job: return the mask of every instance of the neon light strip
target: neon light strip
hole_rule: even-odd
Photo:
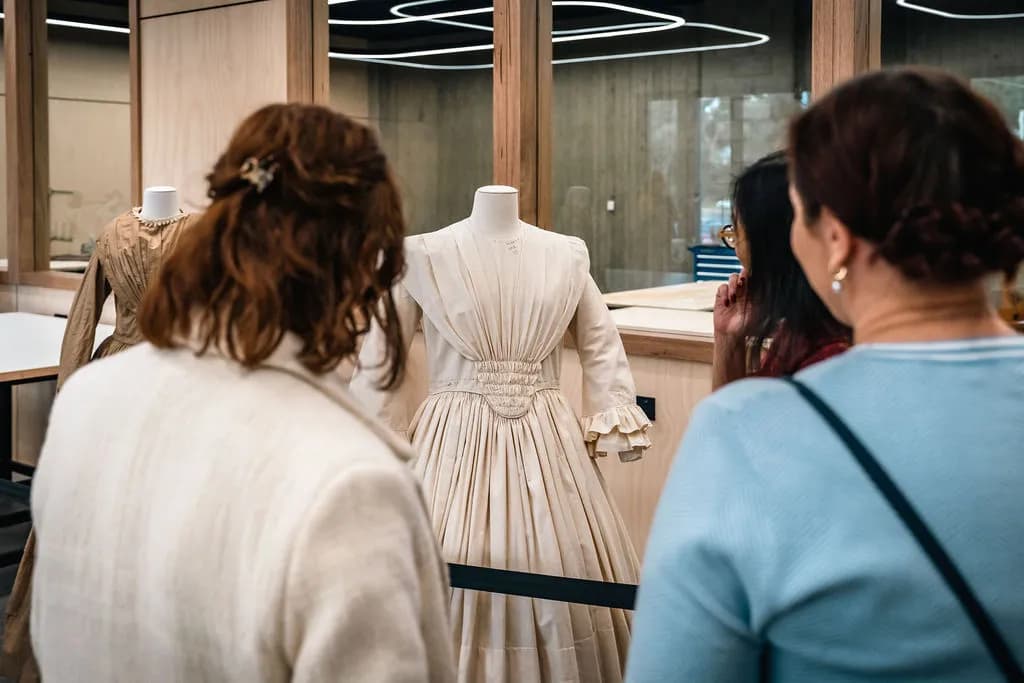
[[[771,37],[766,34],[710,23],[687,23],[682,17],[621,5],[617,3],[579,0],[553,0],[553,6],[573,6],[596,7],[659,19],[665,23],[626,24],[590,29],[577,29],[561,32],[551,40],[556,43],[642,34],[688,27],[712,29],[744,37],[750,40],[705,46],[611,54],[587,57],[552,60],[554,65],[605,61],[752,47],[767,43]],[[336,52],[329,52],[329,58],[429,70],[461,71],[493,68],[493,64],[449,65],[405,61],[406,58],[464,53],[493,50],[493,44],[411,51],[403,53],[374,55]],[[493,7],[422,15],[411,15],[402,13],[408,8],[439,3],[446,0],[415,0],[391,6],[390,13],[397,15],[397,19],[371,20],[329,20],[334,25],[382,25],[401,24],[419,21],[452,25],[483,31],[494,31],[482,25],[450,21],[454,17],[493,13]],[[338,0],[338,2],[352,2],[357,0]]]
[[[486,7],[474,9],[445,12],[429,15],[401,17],[393,19],[329,19],[328,23],[334,25],[361,26],[382,26],[413,23],[424,21],[462,17],[493,13],[493,7]]]
[[[45,20],[48,25],[52,25],[98,31],[126,34],[131,33],[129,28],[83,22],[69,21],[49,18]],[[5,19],[5,14],[0,11],[0,19]]]
[[[410,15],[404,11],[409,8],[440,3],[448,0],[415,0],[392,6],[389,11],[393,15],[404,18],[417,17],[433,23],[493,32],[493,28],[476,24],[440,19],[426,19],[421,15]],[[674,15],[662,15],[663,24],[651,22],[627,24],[620,24],[611,26],[586,28],[582,29],[556,30],[552,32],[553,36],[593,33],[605,30],[617,30],[663,26],[670,27],[683,19]],[[602,2],[579,2],[571,4],[579,6],[596,6],[626,13],[642,16],[650,16],[651,13],[638,8],[628,7],[621,5]],[[568,3],[553,2],[553,6]]]
[[[623,29],[616,27],[605,27],[586,33],[553,37],[551,42],[558,43],[630,36],[676,29],[685,25],[685,21],[682,17],[620,5],[616,3],[581,0],[553,0],[553,6],[595,7],[620,11],[661,20],[665,22],[642,28]],[[334,58],[343,59],[364,60],[368,58],[379,60],[390,60],[494,50],[492,44],[475,45],[418,50],[403,52],[370,55],[362,53],[330,53]],[[329,22],[336,25],[387,25],[423,21],[430,22],[455,16],[466,16],[472,14],[493,13],[493,7],[462,11],[413,16],[405,15],[389,20],[355,20],[333,19]],[[415,5],[432,4],[445,0],[419,0],[414,3],[406,3],[396,7],[400,10]]]
[[[945,18],[955,19],[978,20],[1013,19],[1024,18],[1024,12],[1017,13],[997,14],[978,14],[974,15],[953,13],[926,6],[913,3],[908,0],[897,0],[897,5],[905,8],[922,12]]]
[[[715,45],[613,54],[587,57],[553,60],[553,65],[607,61],[690,53],[729,49],[736,49],[761,45],[770,41],[769,35],[716,24],[692,22],[687,24],[682,28],[706,28],[751,38],[751,40],[733,43],[724,43]],[[468,65],[452,65],[430,64],[364,56],[348,56],[341,53],[329,52],[329,58],[385,65],[413,68],[425,70],[456,71],[476,70],[493,68],[493,63]]]
[[[85,22],[68,21],[56,19],[47,19],[46,24],[51,25],[90,30],[128,34],[130,33],[130,29],[125,27],[121,27],[89,23]]]

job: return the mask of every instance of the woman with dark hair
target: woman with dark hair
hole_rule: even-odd
[[[838,320],[852,327],[855,344],[849,352],[796,374],[796,379],[738,382],[713,395],[697,409],[661,500],[644,561],[627,678],[634,683],[677,681],[951,682],[1024,681],[1024,593],[1021,589],[1024,469],[1020,426],[1024,408],[1024,340],[999,318],[989,298],[990,276],[1012,277],[1024,259],[1024,144],[1013,136],[1000,112],[957,78],[937,71],[903,70],[866,75],[842,85],[795,119],[790,132],[791,195],[796,217],[792,231],[792,248],[814,290]]]
[[[752,374],[768,377],[784,376],[843,352],[849,347],[849,330],[835,319],[812,289],[795,258],[790,245],[790,231],[793,220],[793,211],[788,194],[787,162],[784,153],[778,152],[761,159],[742,172],[733,185],[733,224],[722,229],[723,241],[736,250],[745,272],[719,288],[714,310],[715,350],[713,369],[714,389]]]
[[[38,537],[32,615],[33,643],[44,681],[112,682],[450,681],[455,675],[448,633],[446,576],[417,485],[405,464],[409,450],[354,403],[334,369],[352,354],[373,319],[387,340],[385,383],[395,382],[403,368],[404,350],[391,289],[404,268],[402,207],[385,158],[369,129],[325,108],[292,104],[265,107],[243,122],[208,177],[212,205],[180,241],[145,297],[138,322],[148,343],[86,367],[71,377],[55,403],[33,491],[33,512]]]

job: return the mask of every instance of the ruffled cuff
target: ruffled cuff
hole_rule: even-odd
[[[611,453],[617,453],[622,462],[638,461],[651,444],[647,434],[650,422],[646,414],[634,403],[619,406],[591,416],[585,417],[581,420],[585,441],[591,457],[604,457]]]

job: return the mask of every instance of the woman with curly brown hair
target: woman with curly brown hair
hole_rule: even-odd
[[[408,449],[353,404],[335,370],[375,319],[388,338],[385,382],[395,382],[403,368],[404,348],[389,289],[403,270],[403,215],[385,157],[369,129],[322,107],[275,104],[257,112],[243,122],[208,178],[212,205],[182,239],[144,301],[139,324],[149,343],[83,369],[72,378],[56,400],[34,488],[33,508],[38,540],[31,632],[44,681],[136,681],[447,681],[453,679],[445,574],[417,485],[405,465]]]
[[[853,328],[854,349],[799,373],[791,381],[753,380],[731,384],[702,404],[693,419],[661,500],[645,558],[627,679],[633,683],[672,681],[812,681],[816,683],[940,681],[1024,681],[1024,593],[1021,589],[1024,469],[1020,427],[1024,409],[1024,340],[999,319],[989,300],[989,276],[1012,277],[1024,259],[1024,144],[1013,136],[999,111],[960,80],[942,72],[907,70],[869,74],[841,86],[794,120],[789,136],[790,194],[795,208],[792,248],[812,287],[839,321]]]

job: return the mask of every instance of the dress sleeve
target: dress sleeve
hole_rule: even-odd
[[[104,304],[111,291],[103,267],[95,251],[90,260],[81,284],[72,303],[62,343],[57,383],[58,391],[71,374],[84,365],[93,357],[96,327],[101,318]]]
[[[757,608],[749,586],[759,584],[749,576],[765,563],[760,549],[768,547],[772,536],[766,516],[748,504],[750,490],[741,457],[744,447],[733,433],[737,415],[717,413],[704,405],[697,409],[662,493],[648,541],[638,595],[626,679],[628,683],[698,682],[757,683],[763,646],[750,621]]]
[[[447,683],[456,679],[448,622],[448,581],[416,482],[404,467],[369,464],[350,470],[326,487],[312,506],[294,544],[284,591],[283,645],[294,683],[325,683],[345,680],[387,683]]]
[[[651,423],[636,403],[635,386],[619,333],[595,282],[588,274],[587,281],[571,326],[582,367],[583,377],[583,417],[581,422],[588,449],[592,457],[605,456],[610,453],[617,453],[623,462],[639,459],[651,445],[647,433]]]
[[[399,384],[389,390],[381,390],[380,381],[384,374],[383,364],[386,352],[386,336],[375,322],[365,338],[359,354],[357,366],[350,383],[350,391],[366,409],[386,423],[391,429],[408,439],[408,431],[412,418],[412,402],[410,392],[411,383],[404,378],[399,380]],[[407,354],[410,349],[422,315],[421,309],[402,283],[394,287],[393,298],[397,311]]]

